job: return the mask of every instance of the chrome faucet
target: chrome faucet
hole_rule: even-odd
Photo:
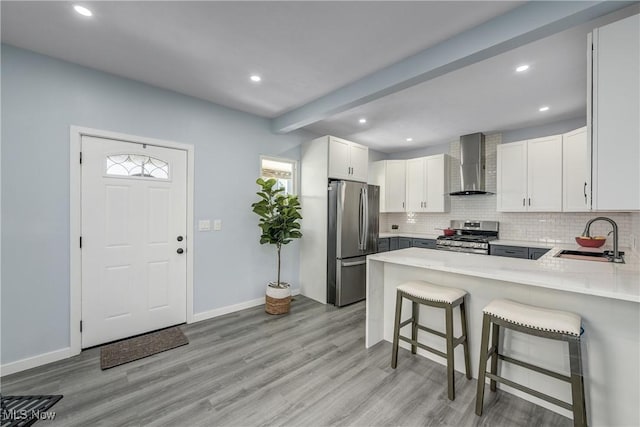
[[[612,225],[613,229],[613,257],[612,261],[615,263],[624,263],[623,257],[619,254],[618,241],[618,227],[615,221],[609,218],[605,217],[597,217],[588,221],[583,232],[582,236],[586,237],[590,237],[590,227],[592,223],[600,220],[608,222]]]

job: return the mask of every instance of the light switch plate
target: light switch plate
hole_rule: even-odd
[[[201,231],[210,231],[211,229],[211,225],[210,220],[199,220],[198,223],[198,230]]]
[[[222,221],[220,219],[216,219],[215,221],[214,219],[214,230],[217,231],[221,230],[222,226]]]

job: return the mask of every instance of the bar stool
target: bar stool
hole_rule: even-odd
[[[573,412],[574,426],[587,426],[581,354],[581,318],[577,314],[527,305],[499,298],[489,303],[483,310],[482,338],[476,400],[476,414],[482,416],[485,378],[490,378],[490,390],[496,392],[496,382],[500,382],[523,392],[527,393]],[[506,356],[499,352],[499,327],[506,328],[531,335],[567,342],[569,347],[570,376],[562,374]],[[498,360],[505,361],[549,376],[570,383],[572,394],[572,405],[548,395],[524,386],[497,375]],[[486,371],[487,360],[491,358],[490,372]],[[491,347],[488,348],[491,328]]]
[[[399,340],[411,343],[411,353],[415,355],[418,347],[447,359],[448,395],[449,400],[455,400],[454,365],[454,350],[459,344],[463,345],[466,375],[467,379],[472,379],[471,373],[467,334],[467,326],[464,299],[467,294],[464,290],[436,285],[422,281],[412,281],[401,284],[397,289],[395,320],[391,367],[395,370],[397,363]],[[419,324],[419,304],[439,308],[445,308],[445,333],[431,329]],[[418,329],[446,339],[446,353],[427,346],[418,342]],[[462,335],[455,339],[453,335],[453,309],[456,305],[460,307],[460,311]],[[401,315],[403,298],[412,301],[412,317],[401,323]],[[412,325],[411,339],[400,335],[400,329],[408,324]]]

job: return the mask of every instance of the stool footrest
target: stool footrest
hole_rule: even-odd
[[[571,377],[531,364],[517,359],[500,354],[497,356],[502,360],[537,372],[567,382],[571,383]]]
[[[464,336],[458,337],[460,338],[455,338],[453,342],[453,346],[454,348],[461,344],[463,344],[467,340],[466,336],[462,335]]]
[[[404,321],[405,322],[400,323],[399,328],[402,328],[407,325],[412,323],[413,322],[413,318],[410,318]]]
[[[419,329],[426,332],[439,336],[443,338],[446,338],[446,334],[442,332],[428,328],[424,326],[420,325],[418,325],[418,329]]]
[[[446,359],[447,358],[447,354],[436,349],[427,346],[404,336],[400,335],[398,338],[403,341],[407,342],[420,348],[424,350],[438,355]]]
[[[571,411],[573,409],[572,405],[568,403],[548,395],[527,387],[514,382],[502,377],[487,372],[486,377],[494,381],[499,382],[516,389],[534,396],[546,401],[554,404],[563,408]]]

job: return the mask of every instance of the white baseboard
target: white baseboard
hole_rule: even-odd
[[[227,314],[239,311],[245,309],[254,307],[265,304],[265,297],[259,298],[232,305],[227,306],[199,313],[195,313],[193,316],[193,323],[221,316]],[[299,289],[295,289],[291,291],[292,296],[298,295],[301,291]]]
[[[79,354],[69,347],[39,355],[8,363],[0,366],[0,377],[23,371],[29,369],[71,357]],[[256,299],[196,314],[193,315],[193,322],[201,321],[261,305],[265,303],[265,297]],[[301,291],[298,289],[292,290],[292,295],[298,295]]]
[[[16,361],[1,365],[0,368],[0,376],[4,376],[19,372],[57,361],[71,357],[77,354],[69,347],[30,357]]]

